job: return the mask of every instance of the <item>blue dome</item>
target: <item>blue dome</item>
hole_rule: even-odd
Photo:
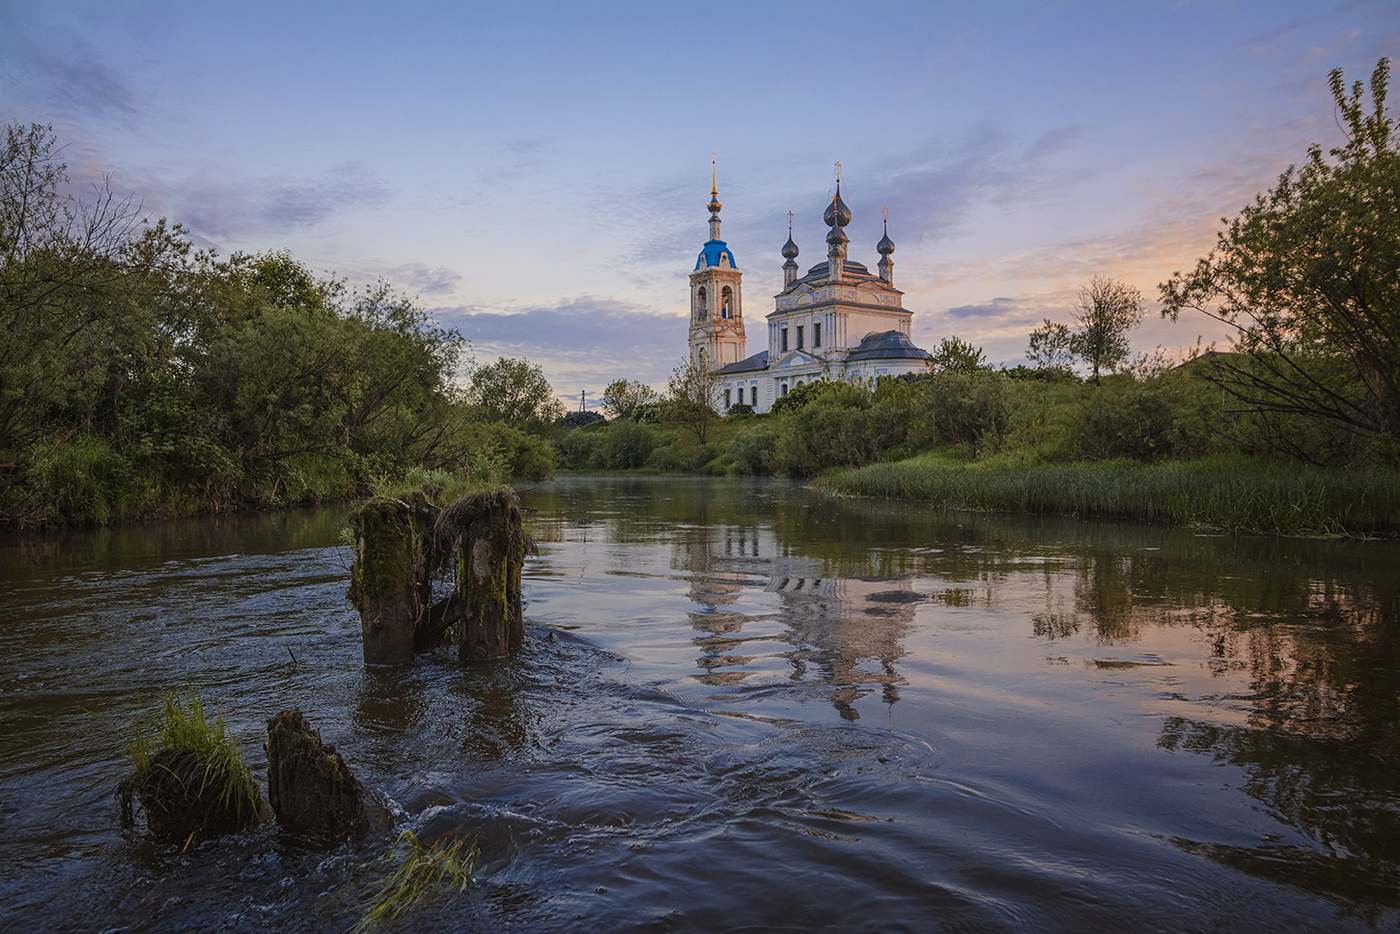
[[[695,266],[696,270],[706,267],[715,267],[720,265],[720,255],[727,255],[730,267],[737,269],[737,263],[732,252],[723,240],[711,240],[705,242],[699,255]]]

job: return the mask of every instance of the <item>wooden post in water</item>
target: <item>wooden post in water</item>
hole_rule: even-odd
[[[312,730],[299,709],[294,708],[282,712],[269,721],[267,745],[269,801],[284,832],[296,839],[314,845],[331,845],[348,837],[363,836],[368,826],[368,815],[364,800],[364,790],[333,746],[323,745],[318,731]]]
[[[521,570],[526,552],[534,553],[533,544],[525,534],[518,498],[506,488],[494,491],[470,494],[445,507],[436,524],[435,539],[439,552],[454,547],[446,543],[454,538],[457,577],[454,596],[454,616],[459,614],[458,649],[461,661],[481,661],[502,657],[523,644],[524,634],[521,589]]]
[[[413,663],[415,630],[431,598],[431,586],[427,572],[431,533],[430,518],[432,510],[420,493],[412,504],[390,497],[377,497],[360,505],[351,520],[355,539],[355,555],[349,597],[361,613],[365,665],[408,666]]]

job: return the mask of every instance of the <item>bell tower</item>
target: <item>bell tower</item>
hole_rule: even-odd
[[[718,200],[716,177],[712,159],[712,190],[709,205],[709,239],[704,243],[690,278],[690,317],[689,346],[692,360],[702,359],[712,371],[745,358],[746,341],[742,313],[741,274],[730,249],[720,236],[720,218],[721,204]]]

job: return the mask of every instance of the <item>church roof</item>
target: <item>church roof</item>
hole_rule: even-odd
[[[695,269],[699,270],[703,267],[715,267],[720,265],[720,258],[722,254],[727,254],[730,267],[738,269],[737,264],[733,254],[725,241],[719,240],[710,240],[705,242],[696,262]]]
[[[929,359],[929,353],[913,344],[910,339],[897,330],[873,332],[864,337],[857,348],[851,351],[847,357],[847,361],[882,359]]]
[[[842,267],[843,276],[848,279],[877,279],[864,264],[850,260],[842,260]],[[815,281],[825,281],[828,277],[829,262],[823,262],[811,267],[803,278],[798,282]]]
[[[767,369],[768,363],[768,351],[765,350],[737,362],[729,364],[715,371],[716,375],[733,375],[753,371],[761,371]]]

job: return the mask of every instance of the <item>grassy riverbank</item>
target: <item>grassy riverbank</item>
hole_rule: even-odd
[[[1400,532],[1400,471],[1389,469],[1325,469],[1238,457],[1146,464],[1125,460],[1055,464],[1021,465],[993,460],[965,463],[931,454],[912,459],[834,472],[819,479],[815,485],[838,493],[915,501],[948,508],[1133,520],[1253,533],[1304,536],[1392,536]]]

